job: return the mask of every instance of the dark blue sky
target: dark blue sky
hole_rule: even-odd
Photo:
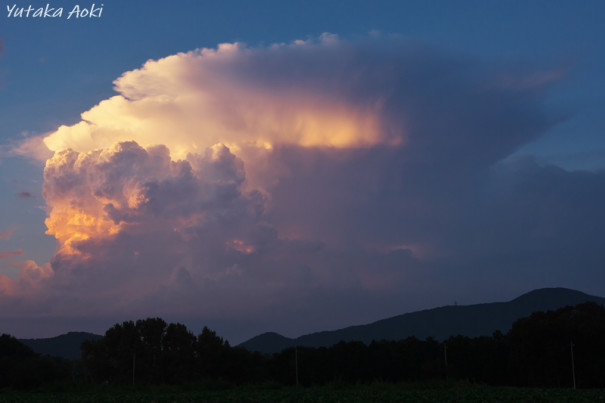
[[[26,141],[82,121],[80,114],[115,95],[113,80],[149,61],[200,48],[216,48],[218,44],[240,42],[260,56],[236,58],[242,67],[226,64],[224,75],[204,74],[224,86],[246,98],[241,82],[275,90],[273,79],[258,72],[274,67],[277,82],[305,82],[322,94],[333,82],[314,77],[339,73],[319,60],[322,51],[308,55],[315,72],[288,73],[286,60],[302,60],[288,52],[265,65],[262,56],[274,44],[289,44],[296,40],[316,41],[324,33],[334,34],[361,56],[353,57],[343,49],[343,59],[358,67],[364,84],[346,91],[336,82],[333,97],[347,97],[354,108],[361,108],[363,97],[379,99],[384,86],[376,77],[390,64],[403,70],[391,87],[405,95],[391,95],[380,124],[400,125],[399,111],[413,115],[404,123],[415,130],[405,135],[413,140],[406,149],[355,154],[315,154],[295,149],[276,150],[268,160],[280,166],[298,167],[299,176],[265,187],[264,220],[280,242],[296,233],[323,251],[300,263],[300,280],[309,290],[303,298],[314,298],[334,307],[330,314],[341,318],[299,322],[280,328],[278,317],[271,321],[263,312],[281,301],[279,291],[251,313],[235,310],[213,318],[236,338],[264,330],[303,331],[353,323],[356,318],[340,313],[354,297],[369,304],[360,322],[456,300],[462,303],[512,298],[532,287],[561,285],[605,295],[605,289],[595,280],[605,261],[594,240],[605,229],[601,201],[605,152],[605,46],[604,1],[208,1],[108,0],[94,4],[103,8],[101,19],[65,19],[75,4],[89,8],[93,3],[71,1],[2,1],[0,9],[0,173],[2,213],[0,217],[0,273],[14,281],[28,260],[41,267],[52,260],[52,269],[83,270],[61,259],[55,236],[43,234],[52,191],[42,194],[44,161],[25,148]],[[389,275],[376,274],[376,292],[364,288],[374,266],[413,269],[401,290],[411,298],[392,298],[378,286]],[[401,241],[416,260],[406,263],[401,256],[353,253],[345,244],[384,245]],[[48,4],[65,9],[62,19],[8,18],[7,7],[42,7]],[[360,289],[332,278],[316,274],[325,258],[358,273]],[[300,246],[272,246],[273,250],[248,266],[298,260]],[[339,214],[332,213],[358,183],[347,179],[351,171],[359,178],[375,174],[358,198]],[[344,237],[347,231],[323,229],[320,237],[312,230],[315,220],[361,233],[366,237]],[[416,76],[407,76],[406,63],[396,55],[410,48],[421,50],[411,56]],[[518,94],[496,89],[493,97],[474,96],[493,81]],[[257,324],[236,331],[226,318],[238,316]],[[475,132],[506,133],[508,129],[518,131],[486,142]],[[295,200],[305,192],[319,195],[315,204]],[[185,262],[183,271],[174,269],[170,278],[195,274]],[[428,167],[416,161],[419,155],[442,161]],[[333,175],[305,169],[310,160]],[[388,43],[375,54],[367,49],[367,43]],[[432,112],[439,112],[451,130],[441,128]],[[33,302],[24,317],[41,315]],[[377,208],[384,211],[367,219],[356,219]],[[315,305],[300,302],[303,311],[313,312]],[[247,179],[253,163],[243,157]],[[466,147],[451,146],[450,139],[465,141]],[[389,228],[391,222],[402,223],[406,230]],[[365,262],[365,267],[350,268],[352,261]],[[23,325],[23,336],[38,331]],[[560,253],[567,245],[569,265]],[[572,262],[579,256],[585,271]],[[438,258],[429,252],[435,248],[442,250]],[[402,202],[415,211],[396,208]],[[468,166],[457,158],[465,152]],[[216,265],[225,265],[225,257],[217,258]],[[245,244],[232,244],[240,253]],[[70,316],[57,307],[57,316]],[[229,292],[245,292],[233,285]],[[407,173],[393,176],[391,169]],[[441,232],[428,229],[445,225]],[[455,192],[446,191],[447,186],[457,187]],[[455,193],[460,196],[444,204]]]

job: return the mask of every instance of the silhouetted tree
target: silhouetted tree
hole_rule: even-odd
[[[45,356],[40,356],[32,351],[31,349],[12,336],[7,334],[0,335],[0,387],[11,387],[24,389],[50,382],[65,381],[69,378],[70,370],[70,366],[67,360],[55,357]]]
[[[162,354],[163,342],[167,324],[162,318],[149,318],[136,321],[135,327],[139,342],[134,350],[136,354],[133,358],[135,361],[135,371],[142,381],[156,383],[162,381],[162,368],[160,364],[160,358]]]
[[[605,307],[589,302],[572,307],[568,306],[555,311],[537,312],[526,318],[520,319],[514,323],[508,336],[510,344],[510,367],[513,380],[516,384],[527,386],[550,386],[567,387],[572,385],[571,358],[571,344],[573,343],[578,386],[600,387],[605,386],[603,375],[605,371]]]
[[[490,337],[485,336],[473,338],[462,336],[451,337],[443,343],[429,337],[424,341],[413,337],[395,341],[373,341],[368,345],[361,342],[341,342],[329,347],[314,348],[308,347],[289,348],[272,355],[253,354],[242,348],[234,348],[206,326],[196,338],[183,324],[166,324],[160,317],[117,324],[108,330],[101,340],[84,342],[82,346],[83,363],[93,380],[117,383],[130,383],[134,374],[137,382],[161,383],[175,383],[192,381],[223,380],[236,383],[255,382],[278,382],[291,385],[295,383],[297,370],[300,384],[309,385],[337,382],[353,383],[383,381],[389,382],[416,381],[445,378],[498,385],[549,386],[571,386],[571,367],[570,348],[573,341],[577,383],[579,387],[605,387],[605,308],[592,302],[549,312],[538,312],[516,321],[507,336],[497,331]],[[28,359],[33,353],[8,335],[0,339],[0,383],[6,376],[2,366],[11,354]],[[444,359],[447,346],[447,367]]]
[[[201,333],[198,335],[195,347],[196,357],[197,362],[196,367],[198,375],[203,379],[216,379],[223,378],[229,364],[224,361],[225,350],[230,346],[222,338],[216,335],[216,332],[204,327]]]
[[[112,380],[114,368],[109,358],[109,352],[106,343],[104,339],[99,339],[97,340],[87,340],[83,342],[81,346],[82,358],[82,363],[88,376],[92,381],[101,383]]]
[[[183,324],[170,324],[166,329],[162,342],[162,354],[161,365],[164,375],[164,380],[171,383],[189,381],[193,379],[193,375],[195,364],[195,350],[196,338]]]
[[[465,380],[478,383],[499,384],[506,384],[508,367],[506,345],[505,338],[500,332],[496,332],[492,337],[485,337],[471,338],[464,336],[451,337],[444,343],[447,347],[447,355],[448,361],[447,374],[449,378]]]

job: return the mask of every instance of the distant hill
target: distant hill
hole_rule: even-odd
[[[536,311],[554,310],[566,306],[591,301],[605,306],[605,298],[590,295],[566,288],[545,288],[532,291],[510,301],[462,306],[447,306],[400,315],[365,325],[354,326],[332,331],[325,331],[304,335],[294,339],[288,338],[275,333],[264,333],[240,344],[245,349],[267,353],[275,353],[292,346],[327,347],[342,341],[362,341],[369,344],[372,340],[398,340],[413,336],[422,339],[432,337],[438,340],[445,340],[451,336],[462,335],[471,337],[491,336],[496,329],[506,334],[516,319],[527,316]]]
[[[66,334],[50,338],[32,339],[20,339],[21,342],[29,347],[36,353],[61,357],[69,359],[81,359],[81,354],[80,347],[83,341],[88,340],[96,340],[102,338],[102,336],[85,332],[70,332]]]

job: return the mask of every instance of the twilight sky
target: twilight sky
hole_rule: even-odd
[[[75,329],[101,333],[116,322],[153,316],[184,323],[196,333],[206,324],[235,344],[266,330],[290,336],[368,322],[407,312],[439,306],[508,300],[535,288],[561,286],[605,296],[605,42],[605,4],[601,1],[196,1],[105,1],[94,6],[101,17],[66,18],[75,5],[90,9],[93,3],[70,1],[2,1],[0,12],[0,270],[0,330],[21,337],[48,337]],[[9,9],[46,6],[65,9],[57,18],[11,17]]]

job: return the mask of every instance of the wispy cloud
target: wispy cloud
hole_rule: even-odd
[[[15,229],[11,229],[4,231],[0,232],[0,240],[5,239],[10,239],[14,230]]]
[[[18,256],[23,255],[23,251],[19,249],[20,250],[8,251],[0,251],[0,259],[9,259]]]
[[[22,191],[17,193],[16,192],[16,196],[21,199],[32,199],[36,197],[29,192],[27,191]]]

